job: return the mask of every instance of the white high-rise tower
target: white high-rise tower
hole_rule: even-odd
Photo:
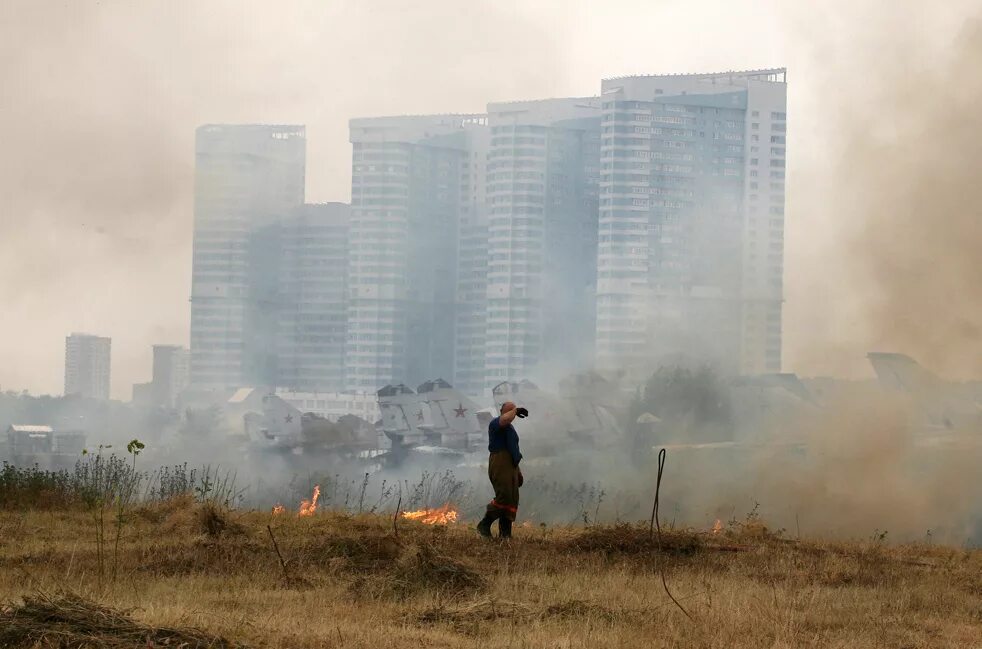
[[[274,385],[277,375],[278,271],[270,265],[280,257],[275,225],[304,202],[305,155],[305,128],[301,126],[240,125],[207,125],[196,129],[195,208],[191,301],[190,376],[193,387],[226,389],[246,385]]]
[[[786,70],[773,69],[744,72],[626,77],[602,81],[603,131],[597,293],[597,365],[602,369],[625,369],[636,378],[643,378],[655,364],[680,354],[716,364],[726,372],[758,373],[780,371],[786,148]]]
[[[110,399],[111,338],[81,333],[72,333],[66,340],[65,363],[65,395],[79,395],[85,397],[100,399]]]

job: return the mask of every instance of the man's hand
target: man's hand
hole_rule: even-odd
[[[517,414],[517,409],[512,409],[502,413],[499,417],[499,424],[503,427],[508,426],[513,421]]]
[[[524,418],[528,417],[529,413],[527,409],[523,407],[520,407],[516,409],[516,416],[520,418]]]
[[[521,470],[519,469],[518,469],[517,473],[518,487],[522,487],[524,482],[524,478]]]

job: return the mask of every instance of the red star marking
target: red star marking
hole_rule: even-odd
[[[463,408],[462,403],[458,403],[458,408],[454,409],[455,415],[455,417],[464,417],[467,410],[466,408]]]
[[[291,414],[287,414],[285,418],[285,422],[288,423],[292,422],[293,417]]]

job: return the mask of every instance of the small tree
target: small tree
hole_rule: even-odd
[[[728,387],[711,366],[704,365],[694,369],[676,365],[660,367],[648,380],[635,396],[629,410],[634,430],[640,434],[644,433],[645,425],[638,423],[638,419],[649,413],[660,420],[658,428],[667,434],[680,432],[685,438],[729,436],[732,420],[732,406]]]
[[[137,439],[133,439],[127,445],[127,451],[132,457],[131,472],[127,479],[119,485],[116,496],[117,513],[116,520],[116,532],[111,580],[115,583],[117,574],[119,546],[124,518],[124,509],[130,505],[134,499],[138,489],[139,479],[135,467],[137,455],[145,448],[144,444]]]

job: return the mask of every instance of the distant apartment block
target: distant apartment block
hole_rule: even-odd
[[[145,382],[143,383],[134,383],[132,386],[131,400],[133,404],[144,406],[154,406],[154,392],[152,382]]]
[[[785,177],[786,82],[785,69],[709,74],[648,76],[607,79],[602,82],[603,107],[597,289],[596,360],[600,369],[627,370],[630,376],[641,379],[657,363],[680,355],[716,363],[725,371],[755,373],[780,371]]]
[[[106,400],[110,398],[111,338],[80,333],[73,333],[66,338],[65,359],[65,395],[77,395],[85,397]]]
[[[350,121],[350,139],[353,145],[351,218],[349,234],[348,293],[348,326],[345,356],[346,388],[350,390],[373,391],[391,382],[417,383],[436,377],[450,376],[453,372],[454,331],[457,284],[457,249],[461,207],[471,204],[471,136],[487,126],[484,115],[437,115],[354,119]]]
[[[487,115],[444,115],[357,119],[350,122],[353,155],[348,347],[345,363],[349,389],[373,390],[390,383],[412,383],[447,377],[464,393],[480,394],[500,381],[573,366],[592,359],[601,105],[596,97],[491,104]]]
[[[489,104],[488,119],[491,135],[486,177],[486,196],[488,216],[484,389],[489,389],[501,381],[523,378],[558,380],[565,373],[585,367],[592,363],[596,265],[601,106],[599,98],[588,97]]]
[[[153,345],[152,393],[154,402],[158,405],[174,407],[180,394],[189,384],[190,356],[188,348],[177,345]]]
[[[196,130],[194,229],[191,305],[190,379],[194,387],[226,389],[246,385],[274,384],[278,377],[277,340],[279,275],[269,272],[271,259],[278,257],[278,241],[269,237],[269,228],[304,203],[306,137],[304,126],[232,125],[205,125]]]
[[[467,131],[469,143],[461,168],[461,201],[457,245],[455,324],[453,344],[453,376],[430,377],[451,380],[454,386],[466,394],[481,394],[486,383],[485,368],[487,325],[487,280],[490,251],[488,247],[489,209],[486,192],[490,134],[489,128],[474,128]]]
[[[344,203],[305,204],[290,212],[277,226],[279,244],[277,270],[279,281],[277,305],[279,316],[276,339],[278,375],[275,385],[295,391],[317,391],[336,392],[344,389],[344,360],[347,324],[348,237],[350,206]]]
[[[183,346],[158,344],[153,346],[152,380],[150,382],[133,384],[132,402],[145,406],[175,407],[182,392],[189,386],[190,374],[190,357],[189,350]]]
[[[784,68],[743,72],[628,77],[602,80],[600,96],[488,104],[486,113],[359,118],[348,122],[352,153],[351,204],[304,205],[305,133],[301,126],[202,126],[197,133],[190,375],[195,388],[276,387],[302,393],[372,393],[385,385],[447,379],[466,394],[480,395],[499,382],[528,379],[550,385],[566,374],[592,367],[642,380],[661,363],[685,359],[711,362],[727,373],[756,374],[781,370],[786,138],[786,74]]]

